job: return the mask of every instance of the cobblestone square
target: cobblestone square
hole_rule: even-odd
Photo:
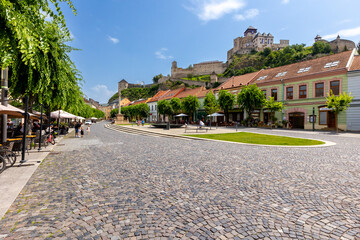
[[[336,142],[335,146],[319,148],[286,148],[251,146],[228,143],[197,141],[125,134],[109,130],[100,123],[93,126],[91,135],[79,140],[70,135],[44,160],[0,223],[0,238],[11,239],[211,239],[360,239],[360,165],[359,138],[335,136],[330,134],[317,134],[314,138]],[[288,136],[309,137],[307,133],[287,132]]]

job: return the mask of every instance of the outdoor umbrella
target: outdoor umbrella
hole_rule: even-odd
[[[176,117],[185,117],[189,115],[187,115],[182,113],[175,116]]]
[[[21,109],[15,107],[11,105],[5,106],[1,104],[0,105],[0,114],[6,114],[11,118],[23,118],[25,113],[25,111]],[[38,117],[33,114],[29,113],[30,118],[33,119]]]
[[[207,116],[210,117],[210,130],[211,128],[211,117],[215,117],[224,116],[224,114],[217,113],[213,113],[213,114]]]

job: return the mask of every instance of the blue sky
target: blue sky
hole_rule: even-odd
[[[79,13],[75,17],[68,8],[63,8],[69,28],[73,36],[72,46],[82,50],[70,54],[84,78],[83,91],[88,96],[104,104],[117,90],[117,82],[124,78],[131,83],[152,83],[152,77],[160,73],[164,75],[170,74],[171,62],[176,60],[179,67],[185,67],[197,62],[216,60],[226,61],[226,52],[232,48],[233,39],[242,35],[246,28],[251,25],[255,27],[260,31],[273,34],[277,43],[281,39],[290,39],[290,44],[303,43],[309,45],[313,44],[314,38],[317,34],[330,40],[334,39],[339,33],[342,38],[353,40],[356,44],[360,39],[360,1],[354,0],[205,0],[72,0]]]

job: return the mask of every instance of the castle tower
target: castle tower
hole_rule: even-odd
[[[170,68],[175,69],[177,68],[177,62],[175,61],[172,62],[172,67]]]
[[[315,42],[319,42],[318,41],[322,40],[322,37],[319,35],[318,34],[315,38]]]
[[[257,29],[251,26],[249,26],[244,33],[245,38],[247,36],[255,36],[257,32]]]

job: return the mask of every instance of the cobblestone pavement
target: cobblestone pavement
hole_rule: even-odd
[[[0,235],[7,239],[176,239],[360,239],[360,156],[359,139],[322,134],[315,138],[337,142],[336,146],[321,148],[285,148],[250,146],[227,143],[197,141],[139,136],[120,133],[105,129],[101,122],[92,127],[91,135],[81,139],[70,137],[61,142],[66,145],[55,147],[56,152],[44,160],[0,223]],[[310,137],[304,133],[295,133],[299,136]]]

